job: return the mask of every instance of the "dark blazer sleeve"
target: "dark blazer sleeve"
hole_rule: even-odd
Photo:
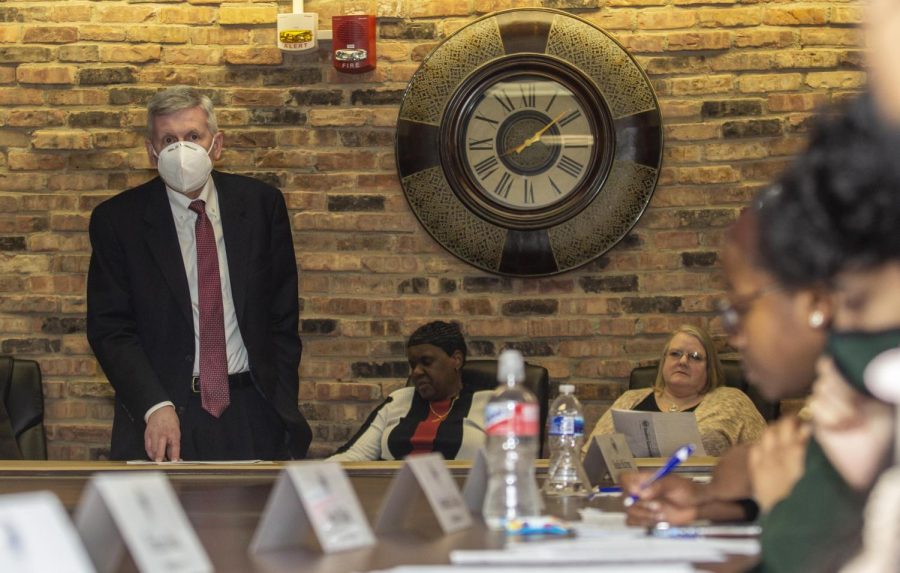
[[[117,237],[112,222],[115,213],[101,204],[92,215],[89,228],[92,253],[89,267],[87,289],[87,337],[93,351],[125,409],[133,419],[143,421],[144,414],[153,405],[170,399],[162,387],[139,338],[136,318],[129,292],[127,269],[124,250]]]
[[[272,297],[269,307],[270,332],[273,345],[277,380],[275,403],[286,409],[282,414],[286,421],[290,439],[291,455],[296,458],[305,458],[312,436],[312,432],[306,420],[297,408],[299,391],[299,370],[302,348],[299,332],[298,272],[289,218],[283,195],[278,192],[271,214],[270,231]]]
[[[298,273],[289,219],[283,197],[279,194],[273,210],[271,225],[272,268],[273,296],[270,308],[271,331],[276,349],[276,356],[279,380],[288,387],[294,397],[298,395],[299,379],[298,369],[301,357],[302,345],[299,335]]]
[[[0,460],[19,459],[23,457],[17,441],[10,416],[6,406],[6,401],[11,389],[12,378],[13,358],[9,357],[2,357],[0,360]]]

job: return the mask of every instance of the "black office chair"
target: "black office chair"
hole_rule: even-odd
[[[753,386],[749,385],[743,375],[742,369],[739,360],[721,359],[725,376],[725,385],[742,390],[751,400],[767,422],[777,419],[780,413],[780,404],[776,402],[771,402],[762,397]],[[634,389],[651,387],[656,379],[658,368],[658,362],[648,365],[634,368],[630,375],[628,389]]]
[[[546,426],[549,404],[549,374],[546,368],[538,365],[525,363],[525,386],[535,394],[540,408],[540,434],[539,457],[543,458],[543,445],[545,441]],[[471,384],[478,389],[494,389],[497,385],[497,359],[471,359],[466,361],[463,370],[463,376],[467,384]]]
[[[0,422],[4,427],[0,432],[9,431],[16,442],[8,444],[14,449],[17,445],[21,458],[32,460],[47,460],[46,438],[43,423],[44,406],[43,401],[42,379],[39,365],[35,361],[18,359],[8,356],[0,356],[0,408],[5,410],[5,416],[0,413]],[[14,457],[15,451],[4,453],[6,457]]]

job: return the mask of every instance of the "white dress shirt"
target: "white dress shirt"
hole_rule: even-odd
[[[249,370],[249,360],[247,351],[240,333],[232,295],[226,250],[217,193],[212,177],[209,177],[198,199],[205,202],[205,211],[212,225],[216,242],[223,302],[226,349],[229,374],[244,372]],[[199,215],[189,209],[192,199],[167,187],[167,194],[172,212],[189,288],[193,321],[195,345],[193,376],[199,376],[200,345],[199,330],[199,306],[195,226]],[[152,413],[164,406],[173,405],[169,400],[152,406],[145,414],[145,422]]]

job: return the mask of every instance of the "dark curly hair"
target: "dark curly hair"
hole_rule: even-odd
[[[407,348],[422,344],[429,344],[441,348],[448,356],[452,356],[454,352],[458,350],[462,353],[463,362],[464,364],[467,354],[467,346],[458,324],[453,322],[434,321],[426,324],[416,329],[410,337],[407,343]]]
[[[813,128],[808,147],[775,183],[759,196],[760,250],[765,264],[786,286],[798,288],[827,282],[843,270],[874,267],[893,259],[900,259],[900,133],[880,120],[872,98],[864,94],[836,112],[820,116]]]

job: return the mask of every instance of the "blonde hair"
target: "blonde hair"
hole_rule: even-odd
[[[658,391],[662,391],[665,386],[663,374],[665,360],[672,341],[677,334],[687,334],[698,340],[703,347],[706,357],[706,386],[701,390],[701,394],[708,393],[723,385],[725,381],[724,371],[712,338],[705,329],[689,325],[682,325],[672,333],[664,347],[658,369],[654,388]]]

